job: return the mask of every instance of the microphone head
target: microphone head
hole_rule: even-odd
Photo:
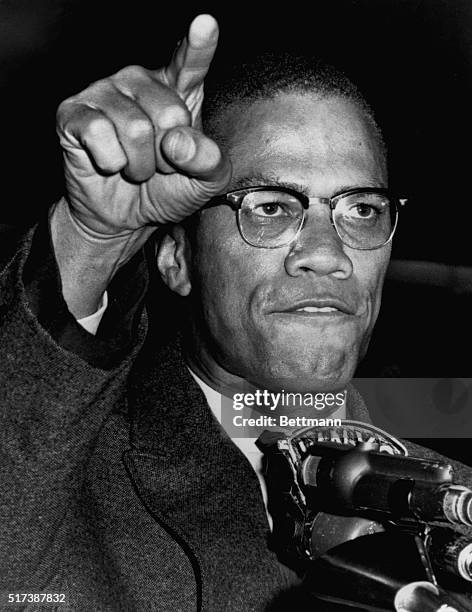
[[[448,485],[442,502],[444,514],[449,521],[454,524],[466,525],[472,527],[472,490],[459,485]]]
[[[438,588],[430,582],[424,581],[417,581],[408,584],[399,589],[394,600],[394,608],[395,612],[459,612],[457,609],[452,607],[443,601],[440,597]]]
[[[468,581],[472,581],[472,542],[464,547],[459,553],[457,561],[457,566],[459,575],[463,578]]]

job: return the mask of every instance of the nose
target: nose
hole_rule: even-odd
[[[309,271],[321,276],[330,275],[339,280],[348,279],[353,273],[353,263],[346,253],[345,248],[330,221],[329,211],[325,210],[316,214],[311,214],[305,218],[304,225],[298,236],[297,240],[293,242],[285,260],[285,269],[290,276],[299,276]]]

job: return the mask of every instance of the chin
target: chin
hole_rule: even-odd
[[[281,390],[304,393],[317,392],[325,392],[343,390],[352,379],[357,366],[359,352],[357,347],[350,352],[342,351],[329,351],[313,354],[308,354],[302,360],[300,354],[280,355],[279,359],[272,361],[272,366],[262,373],[254,383],[270,390]]]

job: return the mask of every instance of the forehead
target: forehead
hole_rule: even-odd
[[[273,98],[260,100],[233,108],[226,124],[226,140],[233,165],[233,186],[242,184],[246,177],[273,177],[298,184],[313,195],[332,195],[332,191],[345,186],[386,186],[385,161],[373,129],[360,108],[352,101],[339,97],[321,97],[313,94],[281,93]]]

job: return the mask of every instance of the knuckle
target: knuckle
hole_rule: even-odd
[[[110,90],[111,86],[111,81],[109,77],[92,82],[86,89],[85,89],[75,96],[76,99],[84,104],[91,100],[93,100],[98,97],[99,98],[106,92]]]
[[[145,140],[153,136],[153,129],[151,124],[148,120],[139,118],[129,121],[127,128],[127,132],[128,136],[131,140],[135,140],[140,141]]]
[[[131,80],[142,79],[148,76],[148,72],[144,67],[137,65],[131,65],[125,67],[119,71],[114,75],[114,79],[122,81],[123,80]]]
[[[157,124],[162,129],[167,129],[178,126],[190,126],[192,119],[190,111],[182,104],[172,103],[161,110],[157,118]]]
[[[83,134],[84,139],[88,140],[91,139],[96,139],[101,137],[107,132],[108,128],[108,122],[106,118],[100,117],[93,117],[88,121],[84,127]]]
[[[182,124],[189,125],[191,124],[192,117],[190,112],[188,108],[182,104],[180,105],[173,105],[170,107],[171,111],[178,122]]]
[[[71,97],[61,102],[57,108],[56,113],[56,119],[58,123],[62,123],[73,111],[76,103],[76,97]]]

